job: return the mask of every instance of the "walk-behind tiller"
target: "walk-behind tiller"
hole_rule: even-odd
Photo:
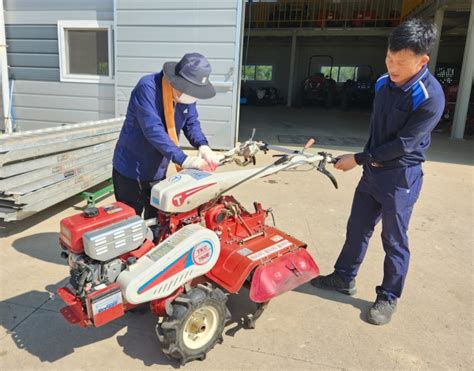
[[[216,173],[194,170],[184,170],[158,183],[152,188],[151,203],[157,210],[156,218],[145,220],[135,214],[132,208],[119,202],[98,208],[87,209],[82,213],[63,219],[60,224],[60,244],[70,267],[70,280],[68,286],[58,289],[58,294],[67,305],[60,312],[70,324],[99,327],[123,315],[126,311],[148,302],[152,313],[158,317],[156,332],[163,351],[168,357],[179,360],[182,364],[195,359],[203,360],[216,343],[222,342],[224,326],[231,316],[226,304],[228,294],[236,294],[244,286],[248,287],[250,299],[257,304],[257,311],[246,318],[247,326],[253,328],[257,319],[271,299],[308,281],[319,274],[318,266],[307,251],[304,243],[264,222],[271,210],[265,210],[259,202],[254,203],[254,213],[247,210],[227,192],[246,181],[309,164],[329,177],[337,189],[335,178],[325,169],[325,164],[335,162],[330,154],[323,152],[315,154],[272,146],[251,139],[225,154],[222,165],[234,161],[240,165],[255,164],[255,156],[258,151],[274,150],[283,152],[275,162],[266,167]]]

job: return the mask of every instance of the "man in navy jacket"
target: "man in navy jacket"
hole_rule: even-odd
[[[421,188],[423,175],[421,163],[425,161],[426,152],[431,142],[431,133],[439,121],[444,107],[444,96],[441,86],[428,70],[429,52],[436,38],[436,30],[434,26],[417,19],[412,19],[398,26],[389,37],[386,64],[388,72],[377,80],[375,88],[376,92],[371,120],[370,136],[362,153],[341,155],[334,167],[347,172],[358,165],[363,165],[363,175],[356,189],[347,228],[346,240],[332,274],[315,278],[311,283],[318,288],[338,291],[352,296],[355,292],[355,277],[364,258],[369,240],[377,223],[382,219],[382,242],[385,253],[383,281],[376,289],[377,297],[368,314],[368,321],[373,324],[381,325],[389,322],[401,295],[408,269],[410,255],[407,234],[410,217]]]
[[[197,53],[188,53],[178,62],[166,62],[161,72],[142,77],[131,93],[125,121],[116,146],[113,159],[113,180],[116,199],[133,207],[139,216],[145,208],[145,218],[153,217],[156,211],[150,206],[151,185],[165,178],[170,161],[184,168],[215,169],[220,157],[211,150],[201,128],[196,105],[197,99],[210,99],[217,93],[209,80],[211,66],[205,57]],[[192,146],[199,148],[199,156],[188,156],[173,141],[167,131],[165,120],[165,104],[163,100],[163,78],[171,85],[176,133],[178,138],[182,130]]]

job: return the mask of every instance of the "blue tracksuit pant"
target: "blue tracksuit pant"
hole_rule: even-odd
[[[363,175],[356,189],[347,228],[346,240],[335,266],[335,271],[348,281],[355,277],[364,258],[370,237],[372,236],[375,225],[382,219],[382,242],[385,253],[383,282],[376,290],[377,294],[381,294],[391,300],[399,298],[402,292],[406,275],[408,270],[410,254],[407,233],[410,217],[415,203],[419,195],[422,184],[423,171],[420,164],[410,167],[388,168],[375,168],[370,165],[364,165]]]

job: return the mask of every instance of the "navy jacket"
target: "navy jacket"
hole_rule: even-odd
[[[180,165],[184,162],[186,155],[180,148],[173,143],[166,131],[164,116],[164,110],[162,98],[162,82],[163,72],[143,76],[131,93],[125,121],[115,148],[113,163],[114,168],[123,176],[140,181],[155,181],[164,179],[170,161]],[[192,146],[196,147],[209,144],[201,129],[196,108],[196,103],[188,105],[184,104],[175,104],[175,122],[178,138],[182,130]]]
[[[376,162],[386,167],[404,167],[416,165],[425,161],[425,154],[431,142],[431,133],[440,120],[445,104],[444,94],[440,84],[425,66],[420,72],[404,85],[398,87],[392,82],[387,74],[383,75],[377,80],[375,88],[376,92],[371,120],[370,136],[363,153],[355,154],[356,161],[360,164]]]

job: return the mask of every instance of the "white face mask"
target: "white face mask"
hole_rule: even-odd
[[[197,100],[197,98],[190,96],[186,94],[182,93],[183,94],[179,97],[175,97],[177,98],[175,99],[177,103],[186,104],[192,104],[196,102]]]

